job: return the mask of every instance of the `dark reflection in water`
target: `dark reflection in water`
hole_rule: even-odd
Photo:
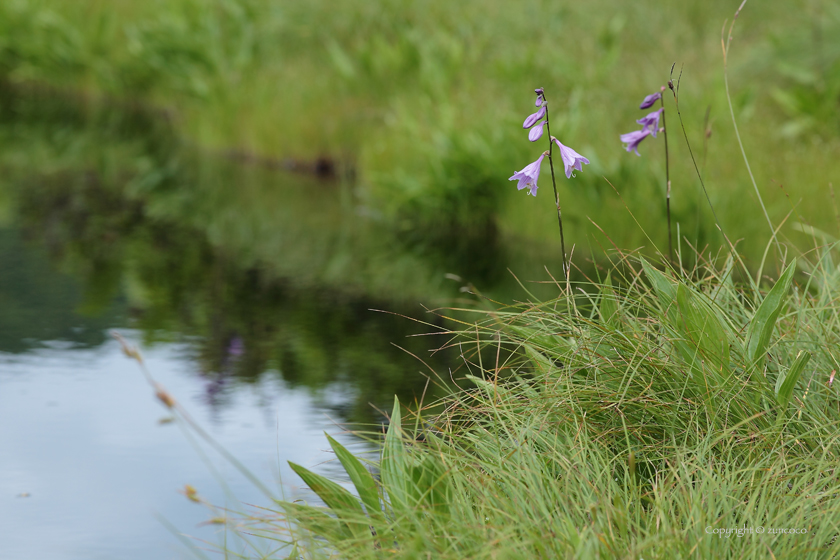
[[[355,397],[336,412],[339,418],[356,422],[377,421],[380,417],[371,404],[387,407],[395,393],[405,400],[419,399],[426,389],[425,366],[410,354],[417,355],[438,372],[447,372],[453,356],[447,352],[429,355],[444,340],[411,336],[433,330],[398,315],[413,316],[441,324],[435,316],[424,313],[419,301],[443,301],[457,295],[460,284],[445,280],[445,272],[457,272],[472,277],[497,274],[505,268],[492,259],[494,236],[478,240],[456,237],[423,244],[419,238],[390,236],[377,224],[358,217],[347,185],[248,167],[217,158],[208,158],[177,144],[168,131],[165,119],[133,108],[85,105],[39,92],[2,89],[0,142],[10,148],[1,162],[9,179],[3,185],[6,216],[13,216],[0,234],[0,257],[6,272],[0,285],[0,296],[19,305],[6,308],[0,321],[0,351],[21,352],[45,340],[64,340],[87,346],[101,344],[106,328],[126,326],[141,330],[146,343],[189,340],[199,374],[206,380],[206,401],[222,408],[235,386],[254,382],[266,375],[280,375],[289,385],[319,389],[340,381]],[[431,385],[427,398],[440,393]]]
[[[32,247],[26,247],[18,231],[11,229],[0,229],[0,320],[0,352],[20,353],[39,346],[42,341],[66,341],[76,347],[84,348],[97,346],[103,343],[106,336],[105,329],[123,321],[124,311],[119,298],[115,298],[109,305],[92,316],[85,313],[85,309],[80,304],[82,300],[82,287],[73,277],[54,272],[44,252]]]

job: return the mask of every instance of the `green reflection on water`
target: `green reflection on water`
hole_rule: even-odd
[[[25,245],[18,231],[3,228],[0,232],[0,325],[0,352],[20,353],[38,346],[40,341],[63,340],[80,347],[91,347],[100,345],[106,337],[105,329],[121,320],[122,303],[117,297],[91,317],[82,304],[81,287],[74,277],[54,272],[44,252]]]
[[[0,88],[0,162],[3,172],[0,187],[0,257],[4,270],[0,293],[8,303],[0,323],[2,351],[21,352],[40,341],[60,339],[94,346],[103,340],[105,328],[124,326],[140,329],[147,345],[162,341],[188,341],[213,403],[223,405],[230,386],[277,374],[292,384],[318,388],[340,381],[350,387],[355,399],[339,416],[352,421],[371,421],[377,417],[369,403],[387,405],[396,393],[406,402],[425,393],[428,369],[412,354],[446,377],[455,360],[455,350],[431,354],[445,338],[411,336],[431,332],[443,322],[421,306],[475,305],[475,297],[458,291],[468,281],[497,295],[519,290],[506,268],[529,252],[506,250],[496,230],[424,232],[379,222],[356,196],[352,182],[340,177],[328,180],[280,171],[273,165],[244,165],[222,154],[200,153],[174,139],[164,117],[140,109],[55,96],[47,91]],[[426,399],[443,390],[432,383]],[[416,317],[433,325],[419,324],[399,315]]]

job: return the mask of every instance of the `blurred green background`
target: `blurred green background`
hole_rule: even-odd
[[[285,158],[298,162],[328,161],[347,177],[354,206],[386,221],[394,231],[433,231],[445,237],[489,235],[495,229],[522,244],[558,244],[546,173],[536,201],[517,191],[506,178],[535,159],[542,148],[529,144],[520,123],[533,109],[533,88],[545,87],[553,112],[553,133],[592,161],[573,181],[561,180],[560,192],[570,239],[582,254],[603,241],[587,218],[594,220],[623,248],[665,246],[663,146],[661,140],[645,140],[641,158],[623,151],[618,135],[635,129],[640,99],[666,83],[672,62],[683,69],[681,104],[685,125],[723,227],[749,256],[760,255],[769,236],[735,140],[724,91],[720,28],[740,4],[731,0],[664,2],[433,1],[299,2],[263,0],[179,0],[62,2],[42,0],[10,0],[0,5],[0,75],[7,83],[48,85],[85,103],[114,102],[153,108],[172,123],[177,138],[211,154],[235,152],[245,158]],[[730,58],[732,101],[756,178],[775,224],[792,209],[814,225],[837,231],[829,186],[840,170],[840,5],[833,1],[771,1],[748,3],[738,20]],[[719,245],[669,98],[674,218],[692,243]],[[617,188],[651,240],[637,227],[606,180]],[[704,117],[709,107],[711,134],[704,148]]]

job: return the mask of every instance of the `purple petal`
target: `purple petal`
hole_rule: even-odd
[[[541,164],[545,156],[544,152],[536,161],[523,168],[523,170],[515,172],[513,176],[508,179],[511,180],[518,180],[517,189],[520,190],[527,188],[529,189],[531,195],[536,196],[537,188],[537,181],[539,176]]]
[[[643,128],[642,130],[630,132],[631,133],[622,134],[620,138],[623,143],[627,144],[626,149],[628,152],[633,151],[639,156],[638,147],[639,143],[652,133],[649,129]]]
[[[659,122],[662,112],[662,107],[656,111],[650,113],[643,118],[636,121],[639,124],[643,125],[643,129],[647,128],[647,129],[651,130],[652,136],[656,137],[658,130],[659,126]]]
[[[534,142],[541,138],[546,122],[547,121],[542,122],[532,128],[529,133],[529,141]]]
[[[535,104],[536,107],[540,107],[544,101],[544,89],[542,88],[538,88],[534,90],[537,95],[537,96]]]
[[[655,102],[661,98],[661,92],[656,92],[656,93],[646,96],[641,104],[639,108],[642,109],[646,109],[652,106]]]
[[[523,128],[526,129],[530,128],[539,120],[545,115],[546,109],[544,105],[535,113],[526,118],[523,124]]]
[[[567,178],[571,178],[572,172],[575,169],[582,172],[582,164],[587,164],[591,163],[588,159],[582,156],[574,150],[564,145],[554,137],[553,140],[558,146],[564,165]]]

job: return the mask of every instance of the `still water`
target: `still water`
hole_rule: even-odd
[[[508,252],[494,231],[473,239],[455,235],[429,242],[388,230],[354,193],[352,180],[340,169],[327,178],[289,172],[283,162],[246,161],[228,154],[202,152],[179,143],[170,131],[169,116],[130,107],[0,86],[0,504],[0,559],[132,559],[200,557],[222,544],[233,550],[246,546],[207,521],[214,514],[179,493],[189,483],[209,502],[242,513],[271,502],[211,449],[196,448],[155,398],[135,362],[126,358],[108,332],[115,329],[141,349],[150,371],[208,432],[278,495],[313,500],[287,466],[289,460],[322,473],[337,475],[323,431],[360,453],[370,448],[345,430],[347,426],[379,427],[395,395],[408,404],[451,391],[448,373],[456,356],[451,352],[430,352],[445,342],[424,335],[446,324],[426,307],[474,305],[476,298],[463,290],[471,282],[497,297],[519,290],[508,266],[534,278],[544,261],[520,249]],[[427,383],[433,369],[444,381]]]
[[[197,450],[156,399],[136,363],[126,358],[107,332],[114,328],[142,349],[149,372],[182,403],[208,432],[279,496],[313,498],[297,488],[298,480],[288,467],[289,460],[331,475],[324,430],[355,451],[365,451],[366,445],[347,435],[342,425],[378,422],[382,418],[371,404],[386,405],[394,392],[407,399],[425,386],[415,362],[388,342],[402,340],[412,323],[366,309],[366,304],[352,298],[340,304],[315,290],[290,290],[276,286],[242,299],[242,316],[208,296],[207,306],[219,314],[206,324],[148,317],[163,310],[135,308],[119,289],[105,306],[88,309],[84,285],[75,277],[57,270],[42,244],[25,241],[17,229],[0,230],[0,302],[0,450],[0,526],[4,527],[0,559],[182,558],[195,556],[174,534],[185,533],[202,548],[217,547],[224,537],[215,526],[200,526],[213,514],[178,493],[188,483],[210,502],[241,512],[249,510],[240,503],[271,506],[266,497],[211,449]],[[239,547],[228,535],[227,547]],[[233,289],[223,281],[220,290]]]
[[[0,409],[3,417],[0,434],[3,458],[0,462],[0,492],[4,505],[0,510],[4,536],[0,557],[12,559],[70,558],[87,559],[154,559],[194,557],[186,545],[180,543],[166,523],[197,540],[197,547],[210,548],[222,542],[215,526],[200,527],[212,514],[178,493],[187,483],[195,487],[203,498],[236,511],[248,510],[231,500],[177,425],[159,422],[168,415],[152,397],[144,379],[126,361],[116,344],[109,342],[95,348],[79,349],[55,344],[20,355],[0,356]],[[164,344],[145,353],[158,379],[183,402],[205,428],[264,482],[290,498],[304,497],[285,461],[289,458],[311,467],[326,461],[324,429],[359,450],[332,420],[331,405],[341,405],[348,397],[338,388],[326,390],[317,396],[270,376],[247,386],[229,388],[224,407],[214,406],[206,384],[198,375],[188,347],[178,344]],[[207,457],[241,503],[269,506],[268,500],[231,467],[207,450]]]

